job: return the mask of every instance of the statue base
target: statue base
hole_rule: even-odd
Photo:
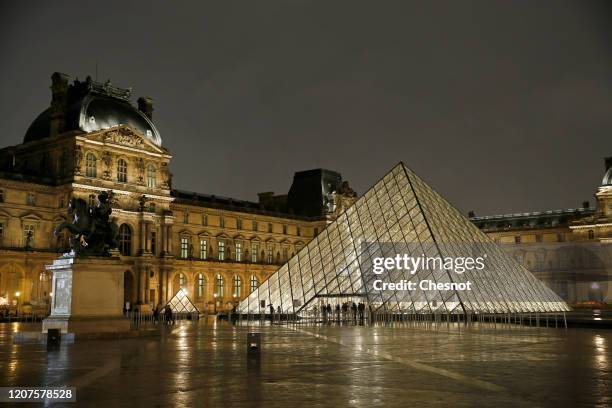
[[[73,254],[66,254],[45,267],[53,273],[52,289],[53,291],[50,317],[43,320],[43,333],[52,328],[60,328],[62,333],[93,333],[124,332],[130,330],[130,321],[123,316],[124,286],[124,273],[125,267],[118,257],[80,257]]]

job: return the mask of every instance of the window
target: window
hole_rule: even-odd
[[[314,230],[314,236],[317,236],[319,232],[318,229],[318,227],[315,227]]]
[[[514,238],[515,244],[520,244],[521,242],[521,236],[515,236]]]
[[[287,234],[287,225],[283,225],[283,234]]]
[[[90,194],[88,197],[88,204],[90,207],[94,207],[96,203],[96,196],[94,194]]]
[[[24,241],[24,246],[32,246],[34,241],[34,225],[32,224],[24,224],[24,233],[23,237]]]
[[[256,276],[252,275],[250,279],[250,291],[253,292],[258,288],[258,280]]]
[[[203,274],[198,274],[197,287],[197,294],[198,298],[200,298],[204,297],[205,291],[205,279]]]
[[[242,260],[242,242],[236,242],[235,244],[236,248],[235,259],[237,262],[241,262]]]
[[[151,188],[155,188],[156,186],[156,168],[153,164],[149,164],[147,167],[147,187]]]
[[[272,263],[273,261],[273,245],[272,243],[268,243],[267,246],[266,259],[267,263]]]
[[[31,192],[28,192],[26,196],[26,205],[34,206],[36,203],[35,194]]]
[[[123,159],[119,159],[117,163],[117,180],[120,182],[127,182],[127,162]]]
[[[3,236],[3,232],[4,228],[3,223],[0,223],[0,238],[1,240]]]
[[[251,246],[251,260],[254,264],[255,263],[258,261],[258,254],[259,246],[257,242],[253,242]]]
[[[242,229],[242,220],[239,218],[237,218],[236,221],[236,228],[238,229]]]
[[[96,162],[97,160],[96,156],[92,153],[91,152],[86,154],[86,176],[94,178],[97,177],[97,166]]]
[[[218,260],[220,261],[224,261],[225,259],[225,241],[223,240],[219,240],[218,243]]]
[[[283,260],[288,260],[288,249],[289,248],[285,247],[283,249]]]
[[[588,230],[588,239],[591,240],[595,238],[595,235],[593,230]]]
[[[188,224],[189,222],[189,214],[186,210],[183,214],[183,222],[184,224]]]
[[[200,258],[203,259],[207,259],[207,240],[205,239],[200,239]]]
[[[271,233],[273,232],[273,227],[272,223],[268,223],[268,232]]]
[[[4,202],[4,190],[0,190],[0,202]]]
[[[131,242],[132,232],[130,226],[126,224],[122,224],[119,229],[119,249],[122,255],[127,256],[131,255]]]
[[[204,212],[201,216],[201,222],[203,226],[207,226],[208,222],[207,216]]]
[[[296,232],[297,236],[301,236],[301,230],[299,226],[296,227]]]
[[[216,275],[215,286],[215,294],[219,297],[223,297],[224,291],[224,281],[223,277],[219,274]]]
[[[257,231],[258,230],[258,226],[257,221],[253,220],[252,225],[252,227],[253,231]]]
[[[157,232],[153,231],[151,233],[151,245],[150,250],[151,248],[151,253],[155,255],[156,253],[156,233]]]
[[[219,224],[221,228],[224,228],[225,224],[224,219],[225,218],[221,216],[220,219],[220,224]]]
[[[150,202],[149,205],[148,211],[152,213],[155,213],[156,209],[156,206],[154,202]]]
[[[233,296],[239,298],[241,295],[241,280],[240,276],[236,275],[235,275],[233,279]]]
[[[184,274],[182,273],[180,273],[178,277],[178,280],[179,286],[181,289],[185,288],[186,284],[186,278]]]
[[[183,258],[188,258],[189,252],[189,237],[185,236],[181,236],[180,247],[180,257]]]

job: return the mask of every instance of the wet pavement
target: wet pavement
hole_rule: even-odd
[[[369,327],[357,326],[313,326],[297,325],[233,326],[228,323],[208,321],[178,323],[173,331],[164,331],[161,336],[119,340],[87,340],[64,346],[58,351],[48,353],[45,347],[37,344],[12,344],[10,331],[17,330],[15,324],[0,324],[0,386],[73,386],[77,388],[77,406],[191,406],[214,407],[311,407],[315,406],[454,407],[487,406],[506,407],[612,407],[612,383],[610,379],[612,358],[612,331],[591,329],[554,329],[501,325],[442,325],[420,324]],[[262,350],[260,359],[246,358],[246,336],[249,331],[260,331],[262,335]]]

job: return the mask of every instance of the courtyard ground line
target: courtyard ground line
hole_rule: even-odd
[[[481,388],[486,390],[498,392],[504,392],[508,390],[501,386],[482,380],[476,378],[470,377],[448,370],[434,367],[408,359],[392,355],[388,353],[375,350],[371,348],[365,348],[361,346],[357,346],[359,350],[367,353],[373,356],[400,363],[422,371],[428,372],[450,378],[463,383]],[[338,344],[343,346],[354,347],[355,345],[338,340],[322,334],[310,332],[306,330],[290,327],[289,328],[295,331],[310,335],[316,338],[320,338],[326,341]]]

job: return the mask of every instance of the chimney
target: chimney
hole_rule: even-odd
[[[612,157],[609,157],[605,158],[605,166],[607,172],[612,166]]]
[[[588,201],[583,201],[582,206],[582,208],[586,209],[590,208],[590,202]]]
[[[56,72],[51,75],[52,83],[51,88],[52,92],[50,126],[50,132],[49,136],[55,136],[64,132],[65,128],[65,117],[68,99],[68,84],[69,76],[62,73]]]
[[[138,110],[145,114],[151,121],[152,119],[153,107],[153,99],[149,97],[139,97],[137,101],[138,105]]]
[[[475,211],[474,210],[470,210],[468,213],[468,218],[473,218],[477,215],[475,215]]]

